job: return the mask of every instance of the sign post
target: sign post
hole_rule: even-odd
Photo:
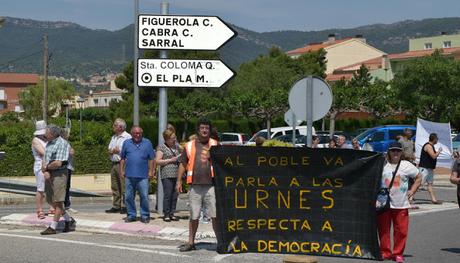
[[[161,2],[161,15],[138,15],[138,0],[135,0],[135,15],[137,19],[135,34],[135,60],[137,64],[134,69],[134,124],[138,126],[138,87],[159,87],[159,122],[158,143],[163,144],[162,134],[167,125],[167,87],[220,87],[234,76],[234,72],[219,60],[167,60],[167,50],[216,50],[238,34],[217,16],[169,16],[169,3]],[[138,59],[137,49],[147,49],[160,50],[160,59]],[[157,212],[162,213],[163,195],[161,180],[158,181],[157,199]]]
[[[311,147],[312,132],[313,122],[322,118],[326,115],[332,105],[332,93],[328,84],[321,78],[313,76],[308,76],[296,82],[291,89],[289,95],[289,104],[292,110],[298,119],[307,120],[307,145]]]
[[[284,115],[284,119],[287,124],[293,128],[292,131],[293,131],[292,142],[294,146],[295,144],[295,140],[296,132],[295,134],[296,129],[296,126],[300,125],[303,121],[304,120],[299,120],[295,114],[292,110],[293,109],[289,109]]]
[[[159,88],[159,113],[158,144],[160,145],[164,142],[163,135],[162,137],[163,132],[166,128],[167,124],[167,109],[168,105],[167,94],[167,90],[164,86]],[[163,211],[163,189],[160,171],[157,178],[157,211],[160,215]],[[160,6],[162,15],[167,15],[169,12],[169,3],[163,1]],[[161,49],[160,54],[160,58],[165,59],[167,58],[167,51]],[[139,80],[137,82],[140,87]]]

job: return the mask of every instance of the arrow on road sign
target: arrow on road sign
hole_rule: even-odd
[[[216,50],[238,34],[234,30],[218,17],[214,16],[174,16],[152,15],[139,15],[138,20],[138,49],[145,49],[174,50]]]
[[[167,59],[138,59],[138,85],[142,87],[195,87],[199,88],[216,87],[221,87],[234,76],[234,72],[221,61],[219,60],[189,60]]]

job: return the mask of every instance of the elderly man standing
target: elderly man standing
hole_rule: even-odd
[[[138,191],[140,198],[141,220],[142,223],[149,223],[150,219],[149,198],[148,200],[149,186],[149,178],[154,178],[155,162],[155,153],[152,145],[149,139],[142,137],[143,131],[141,127],[137,126],[133,126],[131,130],[132,138],[124,142],[121,152],[120,171],[122,178],[126,178],[125,180],[126,188],[125,199],[127,210],[127,216],[125,221],[127,223],[136,221],[137,215],[135,200],[136,191]]]
[[[47,235],[56,234],[56,230],[60,217],[63,216],[65,220],[65,226],[63,232],[67,232],[75,230],[76,221],[66,213],[64,209],[68,171],[67,167],[70,150],[70,146],[67,141],[60,137],[60,128],[54,125],[48,125],[45,134],[48,142],[46,146],[42,170],[45,178],[45,187],[46,199],[49,204],[52,205],[55,210],[53,221],[47,229],[41,232],[42,235]]]
[[[111,139],[110,143],[108,147],[108,151],[112,163],[111,174],[111,187],[113,198],[113,203],[112,207],[104,212],[109,213],[118,213],[125,214],[126,212],[124,196],[125,188],[125,183],[123,178],[121,178],[120,169],[119,163],[121,159],[120,154],[122,147],[124,141],[131,138],[131,135],[126,131],[126,123],[122,118],[117,118],[113,124],[113,130],[114,134]]]

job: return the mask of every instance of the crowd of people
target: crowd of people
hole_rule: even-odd
[[[143,129],[138,126],[133,126],[130,133],[126,132],[126,122],[118,117],[113,124],[113,135],[108,147],[109,158],[112,164],[111,173],[112,207],[104,212],[127,214],[125,222],[134,222],[138,220],[135,201],[136,192],[140,198],[140,221],[148,224],[150,220],[150,208],[148,196],[150,185],[149,180],[156,176],[163,184],[163,221],[168,222],[180,220],[174,214],[179,193],[183,191],[183,182],[189,185],[188,194],[190,210],[189,229],[189,241],[180,248],[182,252],[195,250],[195,237],[199,223],[199,218],[204,214],[211,218],[213,228],[217,235],[216,203],[214,187],[214,174],[210,158],[210,148],[218,144],[216,131],[208,120],[203,119],[198,122],[196,133],[183,147],[178,142],[175,129],[171,124],[162,133],[164,141],[155,149],[149,139],[143,137]],[[408,209],[414,209],[413,197],[421,185],[426,184],[432,204],[442,204],[436,198],[433,190],[434,172],[438,157],[443,149],[434,149],[439,139],[435,133],[430,134],[429,139],[422,147],[418,169],[416,165],[415,146],[412,137],[412,130],[406,129],[398,139],[390,144],[386,157],[386,163],[383,169],[381,186],[390,188],[390,208],[377,215],[378,229],[382,258],[404,263],[403,254],[407,240],[409,216]],[[46,214],[43,209],[43,202],[45,198],[49,206],[48,214],[54,214],[53,222],[40,234],[45,235],[56,234],[56,228],[61,215],[65,221],[64,233],[75,229],[76,222],[68,213],[71,204],[69,192],[73,167],[72,160],[75,153],[68,141],[69,130],[60,128],[54,125],[48,125],[43,121],[37,121],[32,144],[32,152],[35,161],[33,167],[37,187],[36,198],[37,218],[44,219]],[[345,136],[341,135],[336,139],[330,139],[329,148],[363,150],[355,139],[347,145]],[[457,158],[452,167],[451,182],[460,186],[460,162]],[[312,149],[319,145],[319,137],[312,136]],[[263,146],[264,138],[256,138],[256,146]],[[390,230],[393,226],[394,245],[392,250]],[[460,202],[460,187],[458,194]]]

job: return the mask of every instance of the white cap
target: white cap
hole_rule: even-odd
[[[44,135],[46,130],[46,122],[44,120],[40,120],[35,123],[36,129],[36,131],[34,133],[35,136],[40,135]]]

